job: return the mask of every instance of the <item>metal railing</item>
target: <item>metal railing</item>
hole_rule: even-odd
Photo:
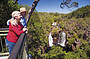
[[[0,52],[5,52],[7,50],[6,46],[5,41],[8,31],[9,28],[0,28],[0,42],[1,50],[0,48],[1,51]]]

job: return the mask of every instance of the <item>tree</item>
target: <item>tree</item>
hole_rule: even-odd
[[[16,10],[20,10],[19,9],[20,6],[16,3],[14,2],[16,1],[10,0],[2,0],[0,3],[0,28],[8,27],[7,26],[7,19],[8,21],[11,17],[11,15],[12,11]]]

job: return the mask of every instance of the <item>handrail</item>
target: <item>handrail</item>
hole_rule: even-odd
[[[0,28],[0,36],[7,36],[7,34],[9,30],[9,28]]]
[[[0,31],[4,31],[5,29],[5,31],[10,29],[8,28],[0,28]]]
[[[13,52],[12,50],[11,54],[8,59],[22,59],[23,57],[22,56],[23,54],[23,50],[25,42],[26,38],[25,40],[26,34],[24,33],[22,34],[21,34],[14,48],[13,47]],[[32,3],[32,7],[29,11],[28,16],[26,23],[27,21],[27,24],[34,10],[37,5],[37,2],[38,4],[39,0],[34,0],[33,5]]]

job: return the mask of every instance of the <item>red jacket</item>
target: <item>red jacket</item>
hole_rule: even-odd
[[[17,23],[19,24],[15,26],[11,26],[13,25],[9,24],[9,31],[7,37],[6,37],[8,41],[15,43],[16,43],[19,37],[24,31],[22,30],[23,26],[21,23]]]

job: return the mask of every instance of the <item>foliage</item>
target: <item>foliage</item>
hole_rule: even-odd
[[[90,5],[87,5],[87,6],[80,8],[75,11],[74,11],[71,13],[67,14],[68,18],[70,18],[74,17],[79,18],[90,17]]]
[[[73,18],[68,19],[68,17],[64,18],[63,17],[63,16],[67,16],[68,15],[54,13],[38,12],[34,12],[28,24],[29,33],[28,34],[28,39],[29,37],[28,41],[29,47],[28,45],[29,49],[29,53],[33,55],[31,56],[35,59],[39,59],[37,58],[42,59],[89,59],[90,57],[90,48],[89,44],[90,46],[89,40],[90,42],[89,37],[90,36],[85,37],[88,39],[84,40],[83,38],[84,34],[88,35],[89,34],[85,32],[90,30],[88,30],[89,22],[88,24],[89,20],[89,17],[88,17],[90,14],[86,14],[88,15],[83,18],[71,17]],[[65,49],[59,46],[54,45],[53,47],[49,48],[48,47],[48,39],[49,31],[50,33],[52,26],[53,28],[52,24],[55,20],[58,24],[57,24],[59,28],[57,28],[57,27],[52,30],[53,33],[56,34],[57,34],[57,31],[61,29],[61,30],[63,29],[65,30],[67,34],[67,38],[69,47]],[[77,48],[77,46],[75,51],[73,51],[71,50],[71,46],[74,42],[76,38],[77,39],[80,40],[81,44],[80,48]],[[79,11],[75,11],[73,12],[77,12]],[[69,13],[68,16],[70,16]],[[82,7],[81,9],[83,10]],[[80,12],[83,13],[85,12]]]
[[[19,10],[20,6],[16,3],[14,2],[16,1],[10,0],[2,0],[0,3],[0,28],[8,27],[7,26],[7,19],[8,21],[11,17],[11,13],[16,10]]]

